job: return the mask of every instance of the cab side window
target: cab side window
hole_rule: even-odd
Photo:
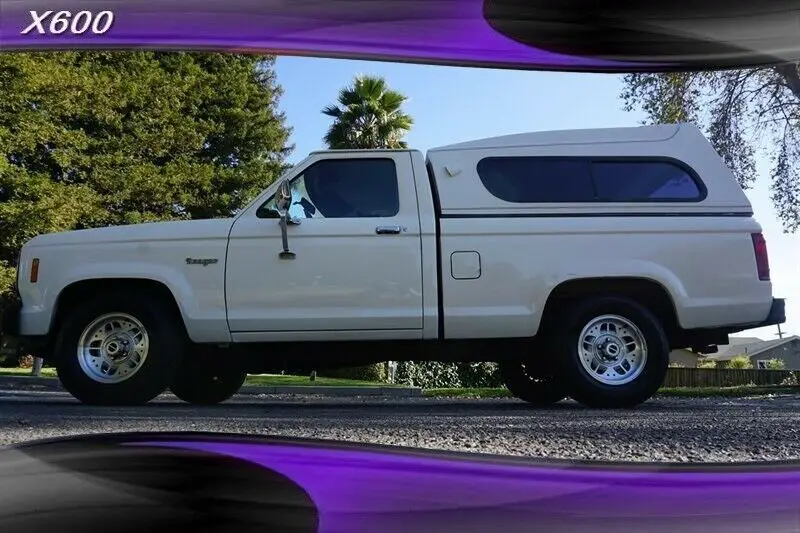
[[[360,158],[356,159],[332,159],[317,161],[292,181],[292,204],[289,215],[296,218],[376,218],[397,216],[399,209],[399,193],[396,166],[391,158]],[[270,199],[258,210],[258,216],[264,218],[273,218],[278,215],[274,207],[274,199]]]

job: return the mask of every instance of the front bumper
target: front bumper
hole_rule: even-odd
[[[21,333],[21,321],[20,317],[22,306],[20,302],[8,305],[3,311],[2,320],[0,323],[0,347],[4,351],[9,351],[21,349],[25,350],[29,354],[47,359],[50,352],[49,336],[23,336]]]

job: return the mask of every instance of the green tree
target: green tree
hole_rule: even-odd
[[[0,59],[0,266],[0,295],[7,292],[14,277],[12,266],[19,249],[26,240],[40,233],[137,222],[230,216],[285,170],[290,131],[276,106],[282,90],[276,83],[272,58],[233,54],[135,51],[131,52],[69,52],[1,54]]]
[[[717,368],[717,361],[710,359],[701,358],[699,361],[697,366],[698,368],[711,369]]]
[[[323,114],[333,118],[333,122],[323,139],[330,149],[370,149],[387,148],[391,149],[406,148],[407,144],[403,139],[413,125],[413,118],[404,112],[402,107],[408,98],[402,94],[391,89],[382,77],[357,76],[351,84],[340,91],[337,103],[326,107],[322,110]]]
[[[785,369],[785,363],[782,359],[774,358],[769,360],[767,364],[767,368],[773,370],[781,370]]]
[[[753,367],[752,363],[749,357],[745,355],[737,355],[730,360],[726,366],[726,368],[733,369],[752,369]]]
[[[770,183],[771,198],[786,232],[795,232],[800,226],[800,72],[797,64],[785,64],[780,66],[741,70],[684,73],[630,74],[625,76],[622,94],[626,110],[640,109],[646,113],[648,123],[667,123],[690,122],[700,126],[745,189],[750,188],[756,180],[756,156],[760,151],[771,160]]]

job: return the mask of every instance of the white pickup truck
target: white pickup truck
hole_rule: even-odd
[[[532,133],[486,139],[429,150],[324,151],[312,153],[233,218],[145,224],[40,235],[23,246],[18,265],[19,308],[5,317],[5,332],[24,339],[36,355],[53,362],[65,389],[83,402],[98,404],[145,403],[169,388],[181,399],[195,403],[218,403],[232,396],[250,373],[286,364],[311,368],[349,366],[389,360],[497,361],[510,392],[533,404],[546,405],[568,397],[593,407],[631,407],[648,399],[664,381],[671,349],[686,347],[710,354],[734,332],[785,322],[784,300],[773,298],[766,246],[749,201],[718,154],[698,129],[687,124]]]

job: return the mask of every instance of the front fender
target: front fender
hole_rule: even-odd
[[[70,286],[76,283],[95,280],[120,279],[129,279],[148,280],[160,283],[168,289],[175,300],[184,321],[198,312],[198,303],[194,290],[184,274],[172,267],[158,264],[142,262],[109,262],[76,266],[66,272],[54,289],[48,306],[51,310],[51,319],[55,314],[59,296]]]
[[[24,304],[20,317],[22,333],[28,335],[42,335],[51,332],[60,298],[66,289],[77,283],[106,280],[120,280],[131,279],[152,281],[163,285],[172,295],[179,310],[190,340],[197,342],[230,342],[224,297],[224,267],[213,265],[182,269],[168,264],[137,260],[116,260],[112,261],[77,262],[70,264],[66,260],[62,268],[49,270],[41,275],[38,283],[22,283],[20,288]],[[48,260],[46,256],[42,261],[43,266]]]

